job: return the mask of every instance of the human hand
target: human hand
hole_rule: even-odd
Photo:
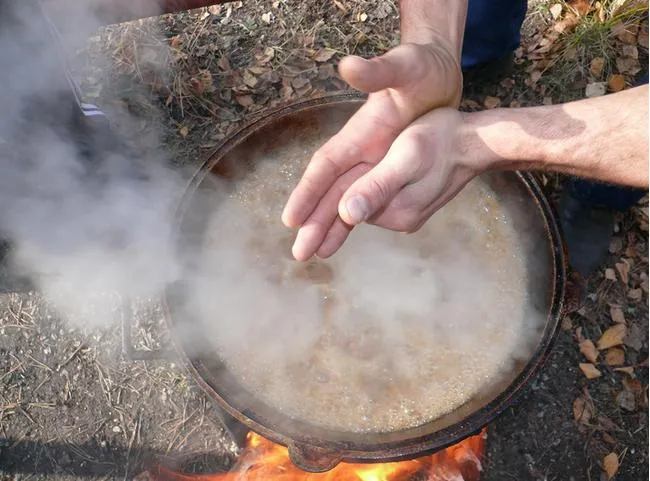
[[[455,48],[441,37],[427,44],[403,44],[380,57],[369,60],[353,57],[344,58],[339,67],[341,75],[352,87],[370,94],[368,99],[342,129],[315,153],[300,182],[290,197],[282,216],[283,222],[289,227],[300,228],[292,251],[297,260],[306,260],[316,253],[319,257],[328,257],[338,249],[355,223],[341,199],[348,188],[367,174],[371,180],[377,178],[372,172],[379,167],[382,160],[395,140],[406,127],[423,114],[435,108],[446,106],[457,106],[461,96],[462,78]]]
[[[376,166],[356,180],[351,180],[348,173],[341,174],[334,187],[321,199],[316,214],[311,216],[306,227],[313,231],[327,233],[316,249],[316,255],[322,258],[329,257],[340,248],[354,225],[365,222],[389,229],[404,232],[416,232],[432,214],[450,200],[474,177],[490,166],[486,158],[475,155],[467,147],[463,114],[453,108],[438,108],[419,118],[406,128],[392,144],[388,152]],[[332,226],[326,212],[337,209],[340,216]],[[302,250],[296,252],[294,245],[294,254],[299,261],[305,258]],[[296,243],[300,241],[300,231]]]

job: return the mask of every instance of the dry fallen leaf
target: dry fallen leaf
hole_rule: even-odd
[[[628,262],[624,260],[622,262],[614,264],[619,274],[622,281],[625,285],[627,285],[629,281],[629,276],[630,266]]]
[[[636,407],[636,401],[635,396],[633,392],[628,390],[622,390],[616,397],[616,402],[621,408],[631,412],[631,411],[635,411]]]
[[[649,38],[648,31],[641,31],[638,36],[637,41],[638,45],[646,49],[650,48],[649,47]]]
[[[583,396],[580,396],[574,400],[573,404],[573,408],[574,420],[587,424],[590,420],[593,414],[590,405]]]
[[[631,366],[626,366],[624,367],[620,367],[614,368],[614,371],[618,372],[622,372],[628,375],[633,378],[635,377],[634,368]]]
[[[220,5],[213,5],[209,7],[208,8],[209,13],[216,16],[220,14],[222,6]]]
[[[258,76],[268,73],[271,70],[267,67],[257,66],[252,66],[248,69],[253,75]]]
[[[631,323],[623,340],[625,345],[638,352],[643,346],[642,331],[637,323]]]
[[[170,39],[170,46],[175,49],[177,49],[181,46],[182,42],[182,39],[178,34]]]
[[[614,438],[608,433],[604,431],[601,434],[603,438],[604,441],[610,444],[615,445],[617,444],[617,442],[615,438]]]
[[[636,25],[626,25],[620,22],[611,27],[611,33],[623,43],[626,44],[635,44],[637,40],[637,30]]]
[[[607,268],[605,271],[605,278],[609,280],[615,281],[617,280],[616,275],[614,269],[610,268]]]
[[[289,100],[293,95],[293,90],[291,86],[289,85],[284,85],[280,90],[280,97],[284,100]]]
[[[609,252],[613,254],[619,253],[622,249],[623,245],[623,241],[621,237],[616,236],[611,239],[609,248]]]
[[[296,89],[302,88],[303,87],[309,83],[309,81],[307,78],[299,76],[300,77],[296,77],[291,81],[291,85]]]
[[[601,76],[605,61],[603,57],[597,57],[592,60],[590,64],[590,71],[593,76],[597,78]]]
[[[615,347],[607,350],[605,357],[605,363],[609,366],[622,366],[625,362],[625,352],[620,348]]]
[[[253,96],[249,95],[240,95],[235,97],[237,103],[243,107],[248,107],[254,104]]]
[[[574,334],[576,339],[579,343],[583,341],[585,339],[583,335],[582,334],[582,327],[577,327]]]
[[[602,4],[600,1],[596,2],[595,7],[597,11],[598,19],[600,23],[604,23],[606,20],[606,14],[605,9]]]
[[[621,308],[619,307],[611,307],[610,310],[610,316],[613,321],[618,324],[626,324],[624,314]]]
[[[607,475],[608,479],[611,479],[617,472],[619,468],[619,462],[618,457],[616,453],[613,452],[604,457],[603,462],[603,468]]]
[[[532,83],[537,83],[535,82],[539,81],[542,76],[542,72],[539,70],[533,70],[530,75],[530,79]]]
[[[597,344],[598,349],[602,351],[603,350],[622,344],[626,333],[626,328],[625,324],[616,324],[605,331],[602,335]]]
[[[335,69],[333,65],[331,64],[324,64],[319,66],[317,78],[320,80],[327,80],[334,76],[335,74]]]
[[[649,289],[649,279],[647,274],[643,272],[640,276],[640,277],[642,281],[640,285],[641,289],[645,292],[648,293]]]
[[[567,2],[570,8],[577,12],[578,15],[584,15],[588,13],[591,9],[591,3],[587,0],[572,0]]]
[[[275,54],[275,49],[272,47],[266,47],[263,52],[259,53],[261,54],[256,55],[256,60],[262,65],[264,65],[268,63],[274,58]]]
[[[623,54],[623,56],[635,59],[638,59],[638,50],[636,46],[637,45],[623,45],[621,50]]]
[[[300,88],[294,89],[296,94],[298,97],[302,97],[312,92],[312,87],[311,83],[309,83],[304,86]]]
[[[564,19],[557,22],[553,25],[553,31],[560,33],[568,33],[574,29],[578,25],[579,21],[578,17],[574,13],[570,13],[565,15]]]
[[[257,85],[258,81],[257,79],[249,69],[245,70],[244,69],[243,77],[243,81],[245,85],[251,88],[253,88]]]
[[[584,339],[579,345],[580,351],[589,362],[595,363],[598,357],[598,351],[592,341],[588,339]]]
[[[549,10],[553,19],[556,20],[561,15],[563,7],[560,3],[556,3],[551,6]]]
[[[315,62],[326,62],[332,58],[336,52],[334,50],[326,48],[323,48],[318,51],[314,57]]]
[[[497,97],[490,96],[486,96],[484,103],[485,108],[489,109],[493,109],[499,107],[501,103],[501,100]]]
[[[585,376],[589,379],[593,379],[597,378],[601,376],[601,373],[593,364],[589,363],[580,363],[579,366]]]
[[[625,79],[623,75],[615,74],[609,77],[608,81],[608,85],[609,89],[613,92],[617,92],[623,90],[626,85]]]
[[[226,71],[226,72],[231,70],[231,66],[229,61],[227,57],[223,56],[222,55],[217,62],[217,64],[221,70]]]
[[[642,293],[643,293],[642,289],[638,288],[636,289],[631,289],[628,293],[628,298],[636,302],[641,300],[643,295]]]
[[[625,378],[621,381],[625,389],[633,394],[640,394],[643,389],[642,385],[638,379],[631,377],[633,378]]]
[[[619,73],[624,74],[635,75],[642,70],[641,69],[638,59],[627,57],[618,57],[616,60],[616,66]]]

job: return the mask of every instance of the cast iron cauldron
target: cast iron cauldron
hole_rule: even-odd
[[[540,328],[537,342],[531,349],[525,362],[519,362],[499,385],[489,387],[458,408],[438,419],[418,427],[392,432],[365,434],[334,431],[293,419],[269,406],[245,390],[215,355],[186,355],[197,347],[184,345],[183,337],[176,337],[175,343],[190,372],[207,394],[238,420],[265,437],[288,447],[292,461],[303,470],[314,472],[328,471],[342,461],[367,462],[383,462],[407,459],[429,454],[459,442],[469,436],[475,434],[509,406],[539,370],[552,345],[566,305],[565,297],[567,273],[566,258],[557,222],[546,198],[532,175],[525,173],[500,172],[482,175],[482,179],[489,184],[522,239],[529,268],[528,294],[537,309],[545,314],[545,322]],[[290,146],[301,148],[310,155],[321,145],[323,139],[335,134],[363,103],[363,98],[353,94],[339,94],[293,104],[264,115],[226,140],[193,178],[179,207],[175,234],[178,248],[185,251],[200,248],[206,220],[203,216],[206,211],[205,198],[201,193],[215,187],[209,180],[215,176],[227,179],[235,171],[252,167],[264,155],[277,155]],[[183,330],[192,319],[186,319],[187,287],[180,281],[169,287],[165,301],[168,325],[173,332],[182,323]]]

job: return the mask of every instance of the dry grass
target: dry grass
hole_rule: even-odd
[[[635,1],[607,0],[600,2],[601,6],[586,13],[582,13],[570,4],[564,4],[564,19],[571,15],[577,19],[567,22],[568,27],[562,32],[551,32],[558,34],[553,37],[556,46],[544,66],[546,83],[554,93],[569,92],[568,100],[580,98],[578,86],[584,88],[583,82],[606,80],[613,74],[626,72],[617,72],[616,59],[622,55],[621,32],[636,33],[644,22],[647,26],[648,12],[648,2]],[[591,71],[591,62],[598,58],[603,60],[602,73],[595,77]],[[647,48],[641,48],[640,59],[647,62]],[[547,15],[547,20],[551,29],[557,24]]]

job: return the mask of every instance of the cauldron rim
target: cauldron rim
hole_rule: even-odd
[[[545,328],[537,348],[522,370],[510,384],[490,402],[468,416],[461,422],[428,434],[395,442],[338,442],[297,434],[289,435],[280,429],[268,427],[274,424],[253,412],[237,408],[207,380],[210,376],[201,360],[187,356],[182,345],[174,338],[175,346],[189,372],[206,393],[231,415],[254,431],[275,442],[287,446],[293,461],[300,467],[308,471],[317,472],[327,471],[343,460],[354,462],[384,462],[404,460],[433,453],[457,443],[478,432],[514,403],[541,368],[554,343],[565,308],[565,298],[567,278],[567,259],[558,222],[547,198],[532,174],[525,172],[515,172],[516,176],[526,189],[538,207],[543,218],[552,256],[552,298]],[[333,107],[339,104],[360,104],[364,99],[362,95],[345,93],[329,95],[320,98],[297,102],[266,113],[246,125],[225,140],[192,179],[178,208],[177,219],[179,227],[197,187],[225,154],[246,140],[249,135],[289,115],[320,107]],[[168,299],[176,297],[175,290],[178,286],[171,286],[164,301],[165,318],[169,328],[173,332],[173,303]],[[367,434],[365,438],[372,438],[373,434]]]

